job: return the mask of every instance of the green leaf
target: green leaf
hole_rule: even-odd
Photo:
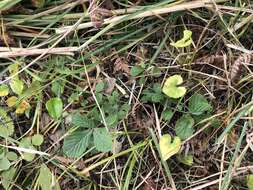
[[[12,185],[13,179],[16,173],[16,168],[12,167],[10,169],[2,172],[1,175],[1,179],[2,177],[1,181],[3,186],[5,190],[10,190],[12,189]]]
[[[135,77],[139,75],[144,72],[145,68],[141,67],[143,66],[137,65],[135,66],[133,66],[130,71],[131,76],[134,76]]]
[[[2,157],[4,158],[0,159],[0,171],[8,170],[10,168],[11,164],[9,160],[8,161],[7,157]]]
[[[11,88],[13,92],[19,95],[21,95],[23,91],[24,87],[24,85],[23,81],[22,81],[17,78],[15,78],[11,80],[10,85]]]
[[[9,64],[8,68],[10,75],[11,76],[16,75],[14,74],[18,73],[19,69],[19,64],[18,63],[14,63],[10,65]]]
[[[112,138],[110,134],[106,129],[107,128],[96,128],[93,133],[94,143],[97,150],[103,152],[107,152],[112,150],[113,146],[113,142]]]
[[[51,89],[53,93],[57,96],[61,95],[64,91],[64,85],[65,85],[63,81],[56,81],[52,83]]]
[[[18,160],[18,157],[16,153],[12,151],[8,151],[10,152],[7,152],[6,157],[9,159],[7,160],[14,161]]]
[[[83,115],[78,112],[71,115],[71,122],[74,126],[86,128],[94,128],[95,126],[95,124],[93,120],[89,119],[88,118],[86,115]]]
[[[192,166],[193,162],[193,155],[189,154],[188,155],[184,155],[180,154],[181,155],[177,155],[177,159],[180,160],[178,161],[186,165],[191,166]]]
[[[170,109],[165,109],[162,113],[161,115],[162,119],[166,121],[167,122],[169,122],[173,116],[174,112]]]
[[[162,90],[164,94],[165,93],[168,96],[172,98],[179,98],[184,96],[186,92],[186,88],[184,87],[179,87],[178,85],[182,84],[183,82],[183,80],[181,76],[179,75],[174,75],[170,77],[166,80]]]
[[[189,103],[189,110],[192,114],[196,115],[200,115],[204,113],[206,111],[211,111],[212,109],[212,107],[208,102],[207,100],[203,95],[196,93],[190,98]]]
[[[20,142],[19,147],[25,148],[27,149],[36,150],[34,146],[32,146],[31,139],[30,137],[27,137],[23,138]],[[27,161],[29,162],[33,160],[35,158],[35,154],[30,153],[26,152],[23,152],[22,154],[22,158]]]
[[[36,135],[32,136],[32,144],[36,146],[39,146],[43,143],[44,139],[43,135],[39,134],[34,134]]]
[[[0,11],[8,10],[9,9],[15,5],[16,4],[22,1],[23,0],[1,0],[0,3]]]
[[[185,114],[177,120],[175,128],[176,135],[180,137],[180,139],[184,140],[193,135],[194,129],[193,131],[194,120],[189,114]]]
[[[156,83],[154,84],[153,85],[152,89],[145,89],[143,92],[143,97],[141,99],[144,103],[147,102],[160,103],[164,102],[164,98],[165,98],[164,94],[162,93],[162,89],[160,84]]]
[[[52,176],[51,172],[48,167],[44,164],[42,164],[40,168],[39,175],[37,180],[38,184],[41,188],[41,190],[52,190]]]
[[[92,132],[91,130],[86,130],[84,131],[78,131],[74,132],[67,136],[64,140],[63,147],[63,151],[66,156],[74,158],[80,157],[86,150],[88,147],[89,146]]]
[[[162,74],[162,72],[160,68],[158,67],[153,67],[151,71],[151,75],[155,77],[160,77]]]
[[[116,123],[117,125],[118,119],[118,114],[111,114],[105,118],[106,123],[109,127],[113,127]]]
[[[159,146],[161,153],[162,158],[165,162],[168,159],[172,156],[178,153],[181,147],[181,142],[180,138],[176,136],[173,141],[172,143],[171,139],[171,136],[168,134],[163,135],[160,139]]]
[[[105,86],[104,82],[100,82],[96,85],[95,90],[97,93],[99,92],[102,92],[104,90]]]
[[[27,99],[35,95],[40,93],[42,90],[42,89],[41,85],[39,81],[33,81],[29,87],[25,89],[19,98],[20,99]]]
[[[46,108],[49,114],[52,118],[57,119],[61,116],[63,109],[63,104],[61,99],[59,98],[53,98],[49,99],[46,103]]]
[[[14,132],[14,125],[12,119],[8,116],[6,111],[0,108],[0,136],[2,137],[6,137],[11,136]]]
[[[0,97],[7,96],[9,93],[9,89],[7,85],[3,84],[4,85],[0,85]]]
[[[253,174],[251,174],[247,176],[247,182],[248,190],[253,190]]]
[[[192,40],[191,35],[192,37],[192,32],[189,30],[184,30],[183,33],[183,38],[179,40],[175,43],[173,42],[169,44],[173,46],[175,47],[180,48],[186,47],[192,44],[193,41]]]

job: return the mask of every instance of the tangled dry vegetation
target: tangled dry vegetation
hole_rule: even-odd
[[[103,0],[1,0],[0,4],[1,16],[0,41],[0,102],[0,169],[1,189],[84,190],[94,189],[147,190],[175,189],[184,190],[202,190],[253,189],[252,124],[252,73],[253,5],[250,0],[156,0]]]

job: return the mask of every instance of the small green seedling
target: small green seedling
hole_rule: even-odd
[[[165,161],[169,159],[172,156],[178,153],[181,147],[181,140],[180,138],[176,136],[172,142],[172,140],[170,135],[168,134],[164,134],[160,139],[159,145],[161,153],[162,159]]]
[[[177,86],[183,83],[183,78],[179,75],[174,75],[170,77],[166,80],[162,90],[164,94],[165,93],[168,96],[172,98],[174,98],[176,99],[184,96],[186,92],[186,88],[185,87]]]
[[[193,40],[192,42],[192,38],[191,35],[192,37],[192,32],[189,30],[184,30],[183,33],[183,38],[174,43],[175,42],[173,42],[169,44],[175,47],[180,48],[186,47],[192,44]]]

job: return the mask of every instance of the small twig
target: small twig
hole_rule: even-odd
[[[22,56],[31,56],[43,54],[46,52],[46,54],[59,54],[70,55],[74,55],[73,52],[77,51],[78,47],[68,47],[50,48],[40,49],[36,49],[28,48],[30,49],[24,48],[12,48],[0,47],[0,58],[12,58]]]

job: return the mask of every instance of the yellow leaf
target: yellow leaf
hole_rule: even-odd
[[[23,100],[21,102],[17,107],[16,112],[15,110],[16,114],[23,114],[26,110],[30,109],[30,105],[27,101]]]
[[[170,44],[175,47],[180,48],[186,47],[192,44],[192,40],[191,35],[192,37],[192,32],[189,30],[184,30],[183,34],[183,38],[174,43],[175,42],[171,43]]]
[[[183,77],[182,79],[181,75],[173,75],[166,79],[166,80],[162,89],[163,93],[164,93],[168,96],[172,98],[174,98],[176,99],[184,96],[186,92],[187,91],[185,87],[181,86],[178,85],[181,85],[183,82]]]
[[[253,190],[253,174],[251,174],[247,176],[247,182],[248,190]]]
[[[6,102],[8,107],[12,107],[16,105],[17,103],[18,98],[16,96],[12,96],[10,97],[6,100]]]
[[[18,74],[19,68],[19,64],[17,63],[15,63],[10,65],[9,64],[8,69],[10,73],[10,76],[12,76],[16,74],[17,72]]]
[[[161,153],[162,159],[165,161],[171,157],[172,156],[178,153],[181,147],[181,140],[180,138],[176,136],[173,141],[172,143],[171,140],[171,136],[168,134],[164,135],[160,138],[160,140],[159,145]]]
[[[4,85],[0,85],[0,97],[3,96],[7,96],[9,93],[9,89],[7,85],[3,84]]]

